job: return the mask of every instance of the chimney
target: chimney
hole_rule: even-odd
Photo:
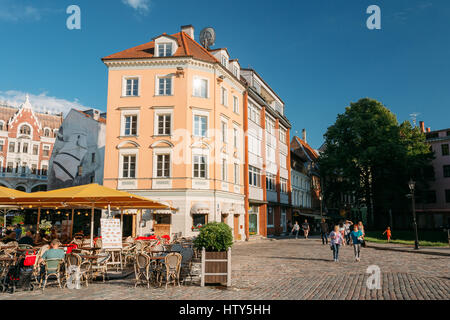
[[[306,129],[303,129],[302,132],[302,139],[306,144],[307,142],[307,136]]]
[[[194,36],[194,32],[195,30],[193,26],[191,25],[181,26],[181,31],[187,34],[193,39],[195,40]]]
[[[427,128],[427,133],[430,133],[431,132],[431,128]]]
[[[424,121],[420,121],[419,124],[420,124],[420,128],[421,132],[425,133],[425,126]]]

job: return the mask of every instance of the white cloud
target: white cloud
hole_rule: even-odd
[[[123,3],[131,7],[137,11],[142,14],[145,14],[149,12],[150,8],[150,0],[122,0]]]
[[[76,98],[75,101],[70,101],[65,99],[49,96],[48,96],[46,91],[38,95],[29,94],[30,103],[32,104],[34,112],[35,111],[41,112],[58,113],[62,112],[65,116],[73,108],[80,110],[89,109],[85,106],[83,106]],[[13,90],[8,91],[0,91],[0,104],[5,104],[10,106],[19,107],[25,102],[25,98],[27,93],[19,91]]]
[[[20,4],[15,3],[10,0],[0,0],[0,21],[15,22],[40,21],[42,14],[42,12],[36,8],[30,5]]]

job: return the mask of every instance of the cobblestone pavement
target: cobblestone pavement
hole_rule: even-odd
[[[247,243],[240,243],[234,246],[232,254],[233,279],[231,288],[204,287],[192,286],[148,289],[144,287],[134,288],[133,277],[104,283],[94,283],[88,287],[78,290],[60,289],[48,286],[44,293],[40,289],[33,292],[18,292],[13,295],[0,293],[0,299],[57,299],[80,300],[110,299],[157,300],[172,299],[187,300],[258,300],[262,299],[275,300],[333,299],[362,300],[408,300],[412,299],[427,300],[450,300],[450,286],[449,257],[380,250],[373,248],[362,249],[362,259],[359,263],[354,261],[352,246],[341,248],[340,263],[332,262],[332,252],[328,246],[323,246],[319,240],[286,239],[284,240],[263,240]],[[367,290],[366,282],[369,276],[366,271],[370,265],[378,265],[382,272],[381,290]]]

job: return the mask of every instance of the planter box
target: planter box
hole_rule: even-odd
[[[226,284],[228,287],[231,286],[231,248],[226,252],[207,252],[204,248],[202,251],[202,259],[201,282],[201,286],[204,286],[206,284]]]

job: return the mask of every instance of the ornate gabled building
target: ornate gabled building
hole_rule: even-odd
[[[5,104],[0,104],[0,185],[26,192],[35,192],[47,189],[47,177],[49,162],[57,134],[63,120],[62,113],[58,115],[38,112],[34,111],[27,95],[24,103],[18,108],[13,107]]]
[[[301,224],[306,218],[312,222],[320,219],[323,213],[321,194],[321,185],[320,176],[318,168],[318,160],[319,156],[316,150],[310,147],[306,140],[306,130],[303,130],[303,135],[302,139],[296,136],[291,140],[291,160],[292,190],[293,224],[296,220]]]

